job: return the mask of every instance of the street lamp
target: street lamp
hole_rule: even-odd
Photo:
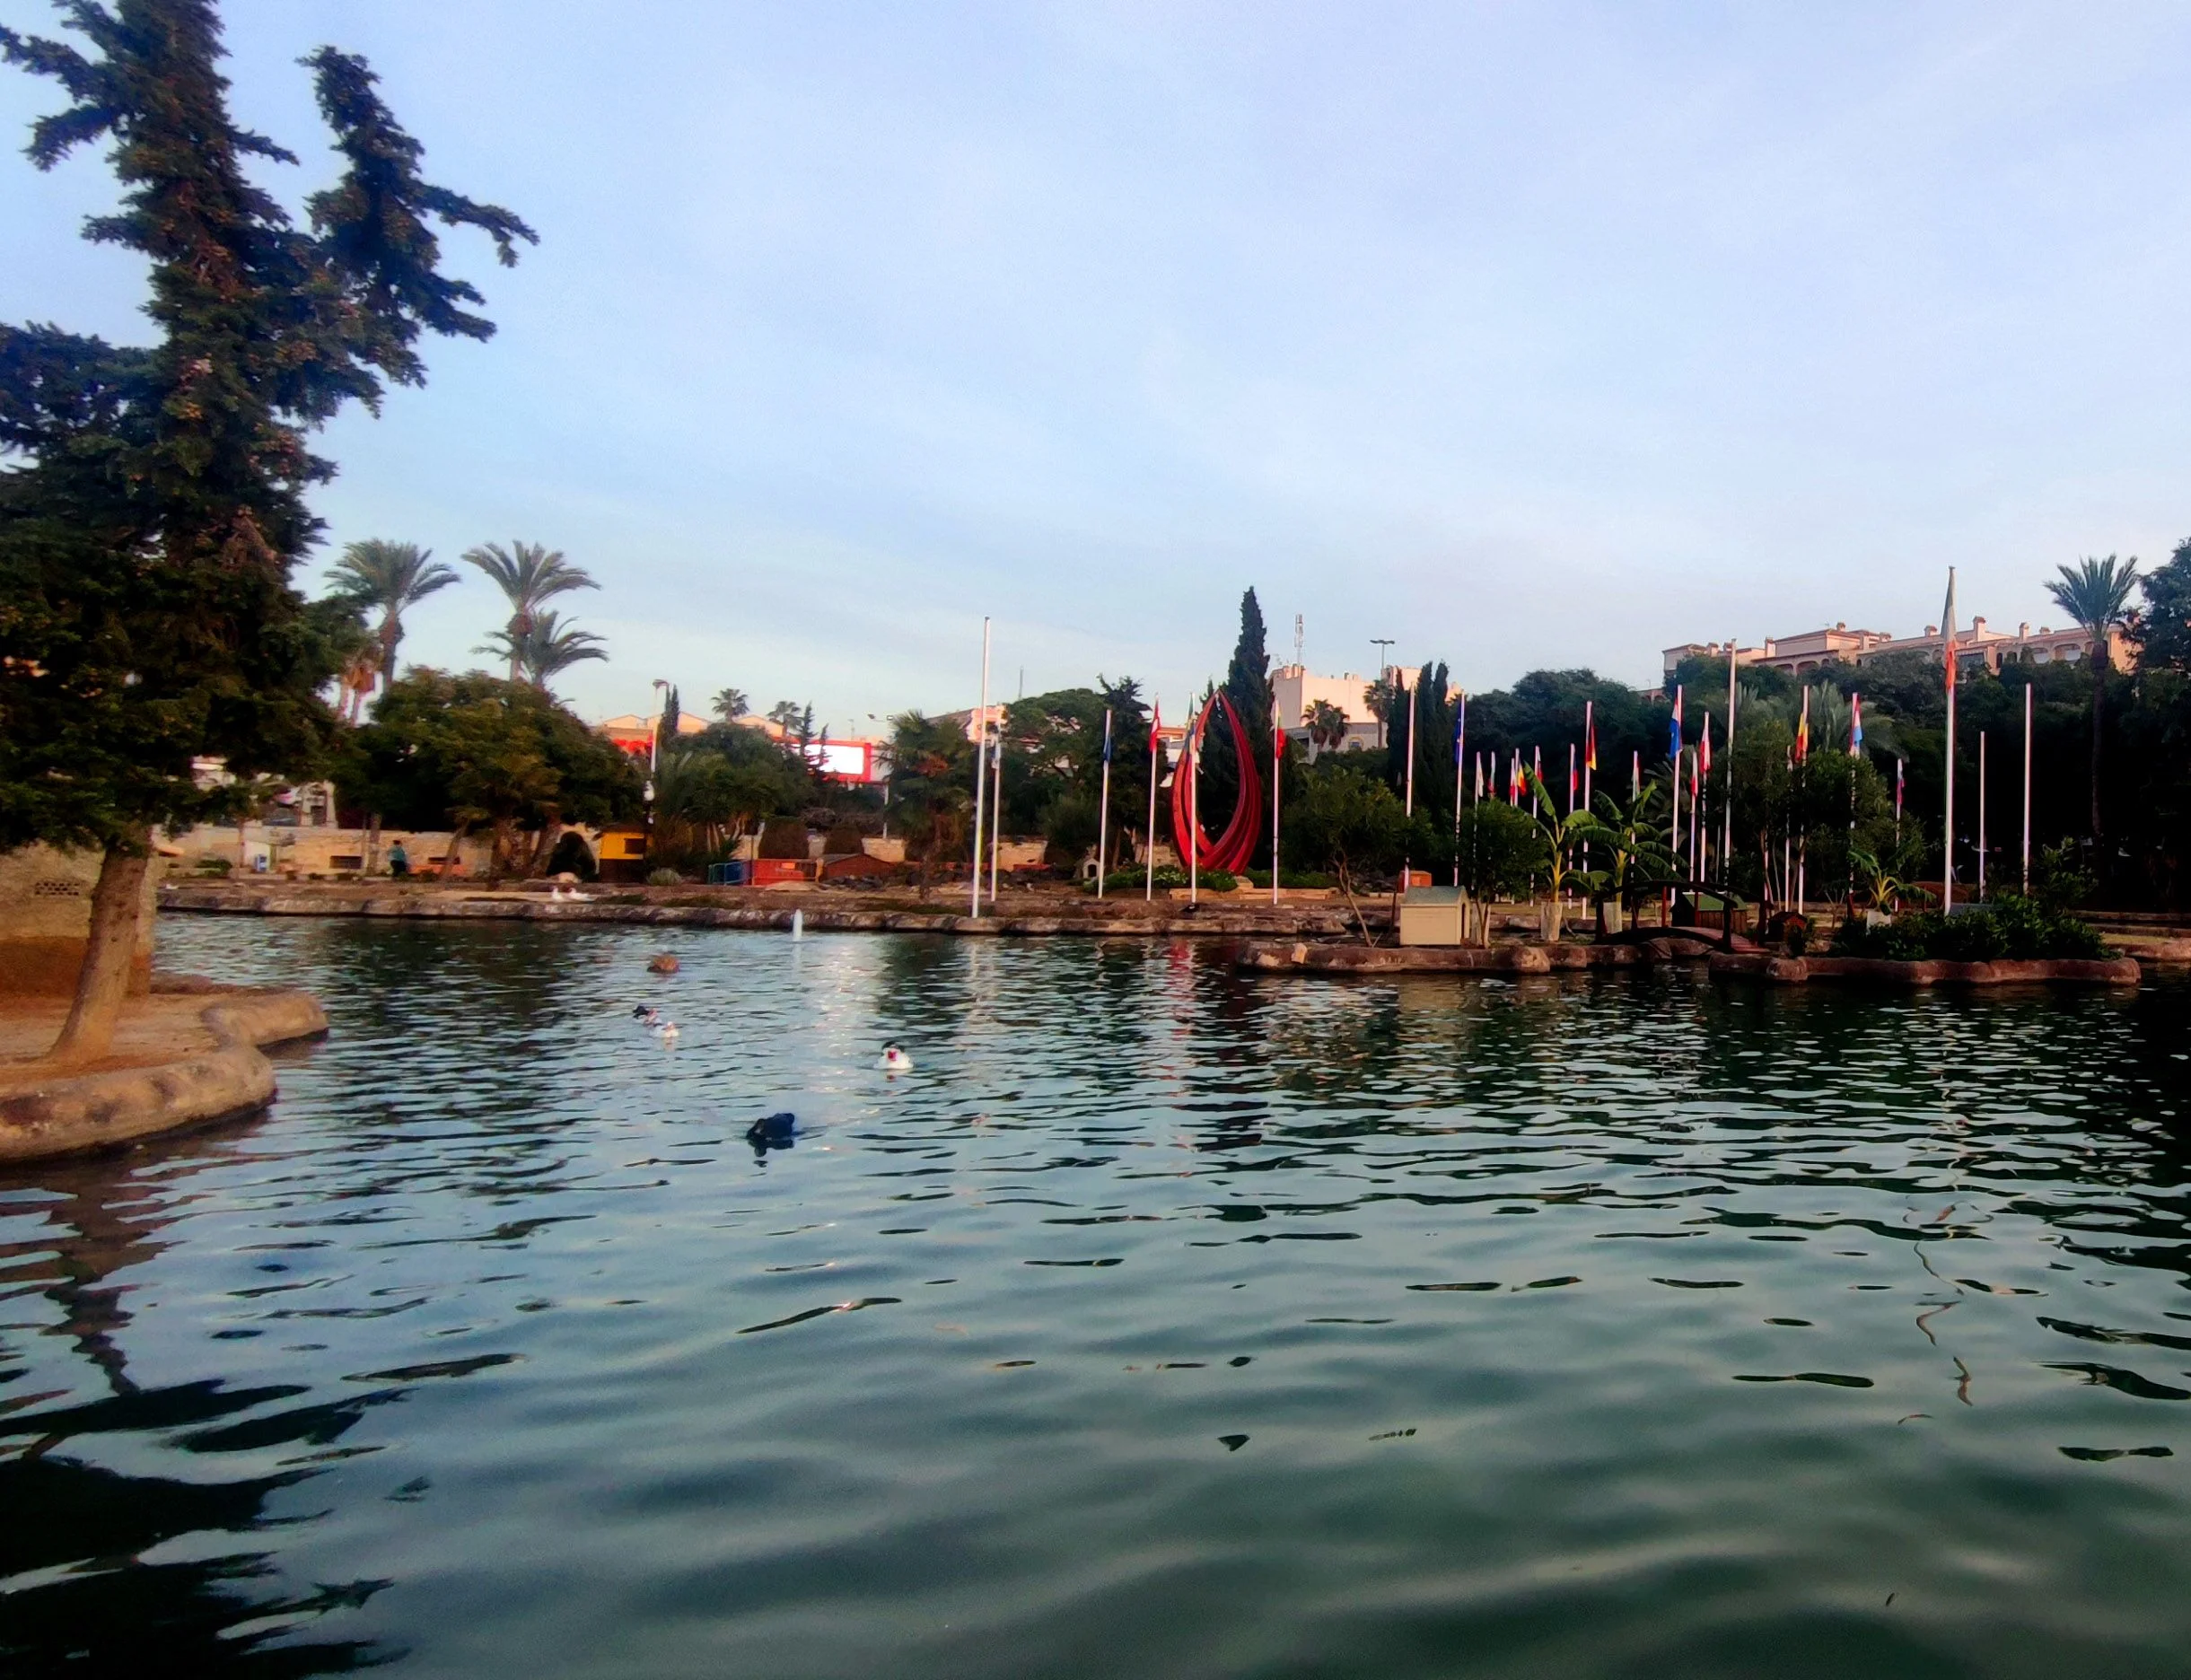
[[[1371,638],[1372,644],[1380,647],[1380,679],[1384,680],[1392,669],[1388,651],[1396,642],[1391,638]],[[1379,731],[1378,743],[1380,749],[1386,746],[1386,723],[1383,710],[1380,709],[1378,716]]]

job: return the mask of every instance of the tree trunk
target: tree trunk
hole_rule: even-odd
[[[72,1063],[94,1062],[110,1054],[128,983],[143,914],[143,888],[151,862],[149,834],[139,842],[145,848],[138,853],[110,846],[105,853],[92,900],[88,940],[71,1011],[48,1056],[53,1061]]]

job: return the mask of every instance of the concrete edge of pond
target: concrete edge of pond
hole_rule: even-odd
[[[178,1054],[155,1063],[72,1074],[31,1072],[28,1078],[0,1077],[0,1163],[14,1163],[110,1149],[152,1136],[248,1115],[265,1107],[277,1093],[274,1068],[262,1051],[273,1046],[323,1037],[329,1027],[318,1000],[303,992],[225,987],[190,977],[155,976],[154,992],[203,994],[209,1000],[194,1013],[199,1043],[176,1046]]]
[[[1844,980],[1907,988],[1945,984],[1979,986],[2038,984],[2136,986],[2143,977],[2138,960],[2126,957],[2107,959],[2004,959],[1981,962],[1900,961],[1868,958],[1791,957],[1762,952],[1714,953],[1709,968],[1713,977],[1754,978],[1779,984],[1803,984],[1814,980]]]
[[[1312,944],[1299,941],[1254,941],[1244,943],[1234,959],[1237,967],[1249,972],[1327,975],[1379,975],[1400,973],[1536,974],[1600,968],[1647,967],[1669,963],[1703,960],[1710,949],[1694,939],[1670,936],[1618,943],[1507,943],[1487,947],[1382,947],[1354,942]]]
[[[927,932],[962,936],[1192,937],[1284,933],[1327,939],[1351,931],[1353,923],[1343,906],[1293,905],[1277,912],[1211,899],[1190,914],[994,914],[977,918],[948,912],[827,906],[804,900],[778,906],[556,899],[536,892],[469,893],[449,889],[333,893],[305,888],[182,884],[162,888],[158,903],[162,910],[197,913],[300,916],[526,921],[789,932],[796,913],[807,932]],[[1372,924],[1387,923],[1389,916],[1372,912]]]

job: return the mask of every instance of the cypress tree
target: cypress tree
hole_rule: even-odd
[[[306,448],[307,436],[353,399],[376,410],[384,382],[422,383],[421,332],[488,337],[473,286],[441,274],[434,223],[486,232],[506,265],[532,232],[513,214],[430,185],[416,172],[421,150],[381,102],[364,61],[324,47],[306,60],[344,169],[337,186],[310,197],[305,230],[244,174],[249,158],[294,163],[292,153],[231,120],[217,13],[209,0],[69,0],[63,22],[89,48],[0,29],[0,58],[58,83],[70,104],[33,125],[29,158],[47,170],[78,145],[107,140],[122,207],[85,224],[85,237],[139,252],[148,265],[154,343],[127,348],[39,326],[0,329],[0,849],[42,841],[102,850],[87,952],[57,1058],[83,1060],[106,1053],[127,986],[153,829],[245,815],[264,777],[307,774],[325,753],[333,716],[320,695],[335,657],[289,579],[321,530],[305,499],[335,468]],[[201,787],[193,759],[222,759],[227,779]]]

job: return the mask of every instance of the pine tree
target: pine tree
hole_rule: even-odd
[[[230,118],[218,18],[210,0],[70,0],[63,20],[90,50],[0,28],[0,58],[60,83],[70,105],[34,124],[29,157],[47,170],[78,145],[107,140],[122,208],[87,223],[85,237],[136,251],[147,261],[155,343],[131,349],[43,327],[0,328],[0,450],[15,458],[0,479],[0,849],[43,841],[103,851],[87,952],[57,1058],[91,1060],[106,1053],[127,986],[153,828],[242,815],[261,776],[307,773],[324,752],[333,721],[320,692],[336,657],[289,580],[320,529],[305,499],[335,468],[306,448],[306,436],[353,399],[376,409],[384,382],[421,383],[420,333],[488,337],[493,326],[464,308],[478,293],[442,273],[431,222],[485,231],[507,265],[532,232],[511,214],[429,185],[417,173],[419,149],[380,101],[363,60],[324,48],[307,59],[345,171],[336,187],[308,199],[308,232],[247,178],[245,160],[296,161]],[[191,761],[222,758],[232,779],[201,788]]]

